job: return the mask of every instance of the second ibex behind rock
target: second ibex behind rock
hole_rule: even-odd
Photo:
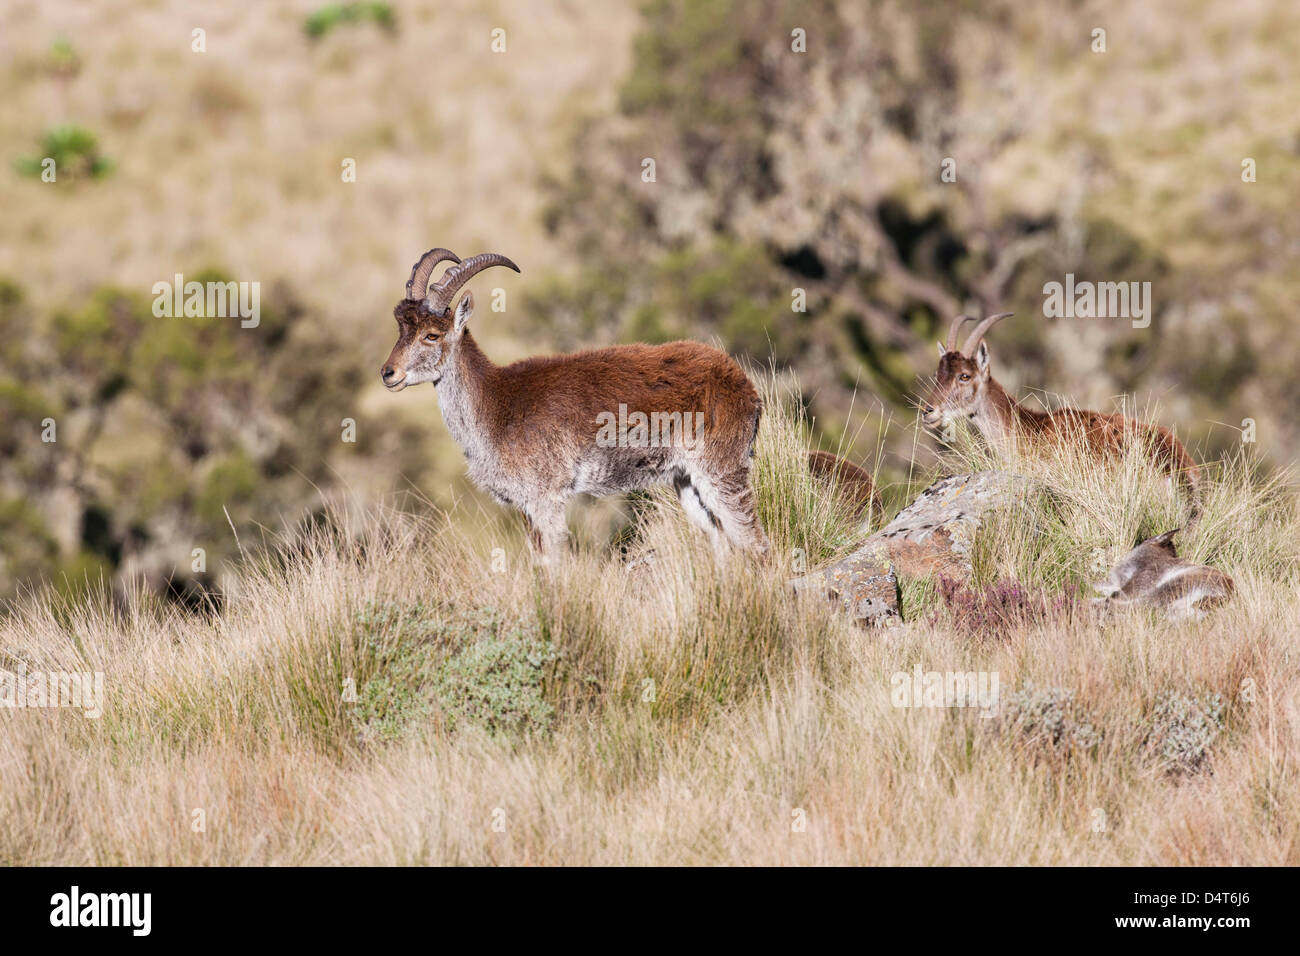
[[[380,374],[390,392],[424,382],[434,383],[447,429],[465,452],[471,479],[501,503],[515,507],[526,516],[531,544],[548,562],[564,552],[567,543],[566,502],[576,494],[608,495],[665,483],[673,486],[689,518],[710,535],[716,550],[730,545],[763,557],[769,542],[756,516],[749,471],[763,403],[739,364],[718,349],[686,340],[662,345],[626,345],[524,360],[498,367],[480,350],[467,325],[475,306],[467,290],[452,311],[452,298],[473,275],[493,265],[519,270],[507,257],[490,252],[462,261],[453,253],[437,247],[424,255],[413,268],[404,299],[394,309],[400,336]],[[455,263],[429,288],[434,267],[447,259]]]
[[[1190,519],[1195,521],[1199,508],[1201,471],[1181,443],[1167,428],[1140,422],[1124,416],[1068,407],[1042,412],[1022,406],[991,375],[988,349],[982,338],[993,324],[1012,313],[1002,313],[982,319],[960,350],[956,340],[961,326],[972,319],[962,315],[953,320],[946,343],[939,343],[940,356],[934,388],[923,408],[923,423],[932,430],[947,427],[962,419],[968,420],[987,442],[995,446],[1027,450],[1036,443],[1067,443],[1079,439],[1090,454],[1102,458],[1117,458],[1134,442],[1165,473],[1184,489],[1190,501]]]

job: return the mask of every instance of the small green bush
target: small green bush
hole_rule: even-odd
[[[1224,727],[1225,703],[1221,695],[1208,693],[1197,697],[1167,691],[1160,695],[1149,717],[1149,729],[1146,739],[1147,750],[1163,770],[1172,774],[1194,773],[1203,768],[1210,755],[1212,748]]]
[[[68,77],[74,76],[81,71],[82,62],[80,56],[67,38],[59,37],[52,43],[47,56],[47,66],[50,72],[56,76]]]
[[[1001,704],[1001,723],[1024,738],[1026,743],[1071,751],[1088,750],[1100,743],[1101,735],[1083,712],[1076,699],[1075,691],[1063,688],[1038,688],[1027,680],[1021,688],[1006,695]]]
[[[389,4],[381,2],[351,2],[353,3],[330,4],[320,8],[309,15],[304,22],[305,33],[313,40],[318,40],[340,25],[347,23],[361,23],[369,20],[388,32],[396,31],[396,18],[392,8]]]
[[[85,128],[72,124],[64,124],[47,131],[41,142],[40,155],[23,157],[16,164],[21,175],[40,177],[43,171],[43,161],[48,158],[53,159],[55,163],[56,175],[64,175],[72,179],[89,178],[101,178],[112,170],[114,164],[99,152],[97,136]]]
[[[376,665],[371,677],[360,687],[353,717],[363,744],[394,740],[416,731],[421,723],[451,731],[468,723],[494,734],[545,734],[550,730],[555,710],[544,696],[544,684],[559,656],[552,644],[539,636],[534,624],[507,625],[494,609],[480,609],[443,618],[420,605],[401,607],[369,605],[358,617],[357,624]]]
[[[447,659],[439,673],[434,687],[435,695],[452,728],[462,721],[478,724],[491,732],[545,733],[549,730],[555,710],[543,697],[543,681],[549,667],[559,658],[554,647],[537,636],[532,628],[516,627],[506,630],[497,628],[465,643]]]

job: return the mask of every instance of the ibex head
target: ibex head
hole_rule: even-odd
[[[982,319],[960,350],[957,345],[957,335],[962,326],[973,319],[964,315],[956,317],[951,324],[946,343],[939,343],[940,357],[934,386],[923,407],[923,422],[930,429],[941,429],[962,418],[973,417],[980,404],[982,393],[991,378],[988,349],[982,337],[998,321],[1014,313],[1001,313]]]
[[[406,286],[406,297],[393,309],[400,336],[380,374],[389,391],[398,391],[410,385],[439,381],[448,362],[465,331],[467,322],[473,312],[473,295],[466,290],[453,312],[450,306],[455,295],[472,276],[491,266],[502,265],[519,272],[519,267],[505,256],[493,253],[480,254],[463,261],[449,250],[437,247],[424,254],[414,266]],[[454,262],[430,288],[429,283],[434,267],[446,259]]]

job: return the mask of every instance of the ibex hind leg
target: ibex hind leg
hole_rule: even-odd
[[[693,524],[705,531],[716,554],[720,556],[725,552],[725,540],[721,531],[719,519],[704,501],[688,474],[680,472],[673,476],[673,485],[684,511]]]
[[[753,554],[762,559],[766,557],[770,547],[768,539],[756,515],[753,491],[750,483],[748,467],[740,467],[716,479],[703,474],[692,474],[691,479],[705,507],[716,517],[722,533],[733,547]]]

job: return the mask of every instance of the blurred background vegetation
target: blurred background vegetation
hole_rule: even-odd
[[[476,498],[429,389],[389,396],[375,375],[393,340],[392,311],[413,260],[430,245],[511,254],[525,274],[491,276],[508,294],[505,314],[481,310],[475,331],[495,360],[618,341],[702,338],[798,379],[821,444],[840,447],[897,482],[929,451],[911,412],[949,318],[961,310],[1016,310],[991,338],[996,375],[1016,393],[1107,408],[1128,393],[1209,459],[1239,442],[1243,419],[1254,419],[1262,457],[1289,463],[1300,447],[1300,344],[1289,309],[1300,293],[1300,112],[1300,7],[1262,0],[1040,3],[657,0],[642,4],[552,2],[264,3],[195,10],[181,0],[15,1],[0,12],[0,341],[0,595],[42,579],[70,588],[99,576],[143,579],[192,603],[219,586],[226,559],[341,496],[360,505],[406,491],[417,509]],[[1042,285],[1069,272],[1079,280],[1152,282],[1154,321],[1142,331],[1119,319],[1044,319]],[[262,283],[262,323],[242,330],[237,319],[155,318],[149,289],[175,275]],[[57,182],[40,178],[45,156],[57,160]],[[1258,181],[1242,182],[1243,159],[1255,160]],[[192,549],[205,549],[207,571],[192,571]],[[57,442],[42,441],[44,420],[56,421]],[[806,292],[806,312],[791,311],[796,288]],[[944,160],[955,161],[956,182],[941,181]],[[344,418],[356,422],[355,443],[342,440]]]

